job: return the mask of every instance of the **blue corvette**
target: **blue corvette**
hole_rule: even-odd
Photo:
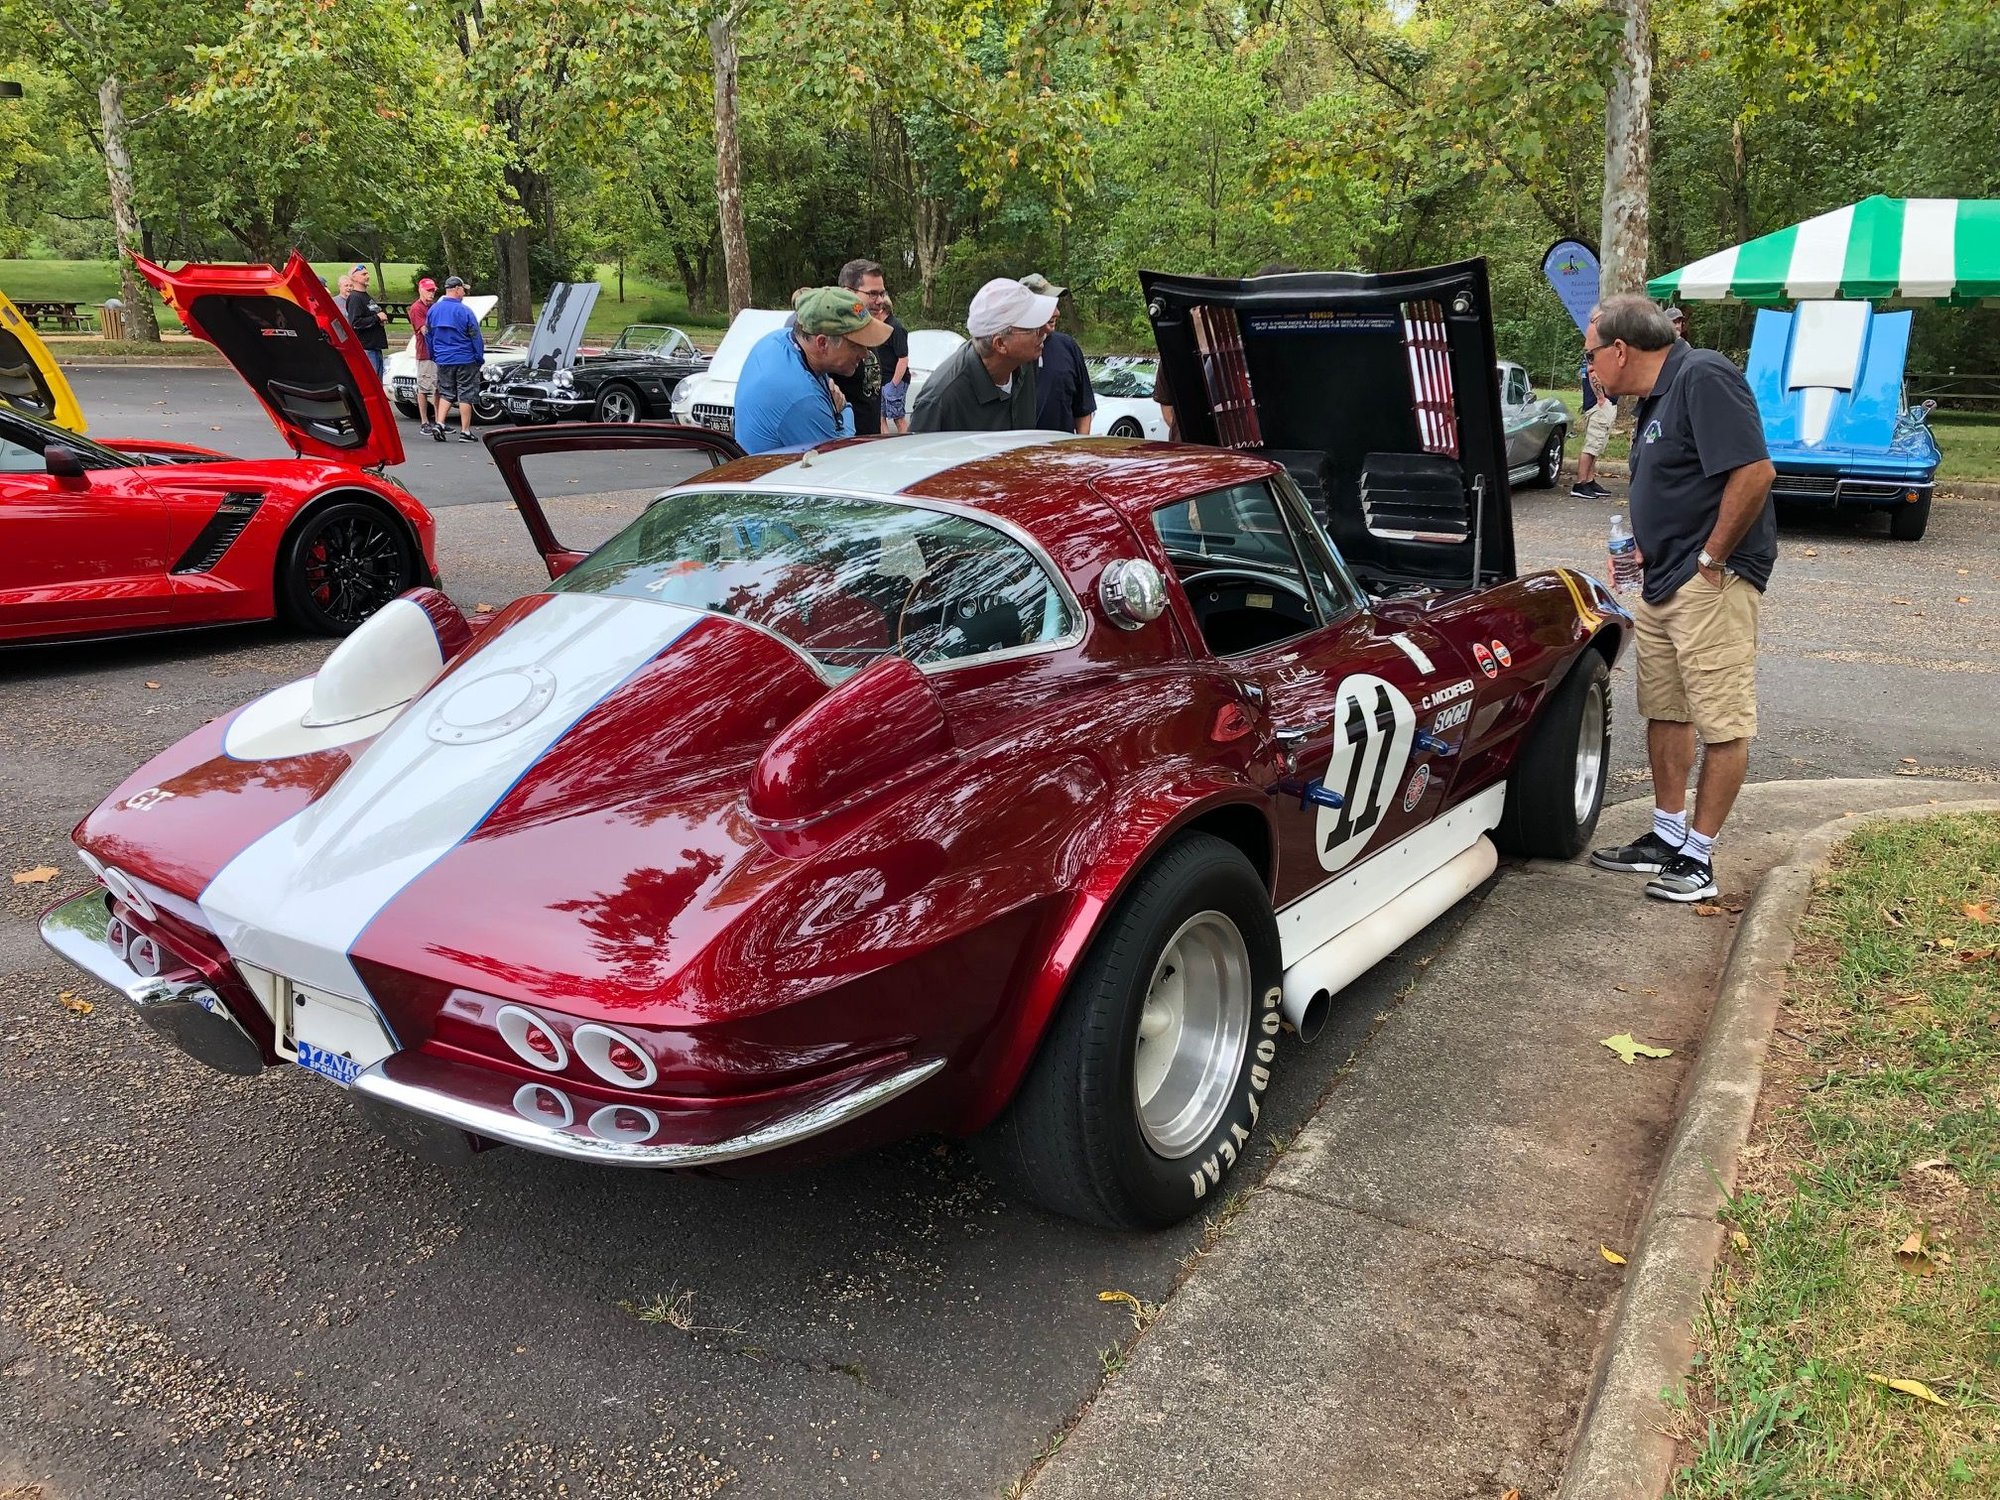
[[[1906,409],[1903,398],[1903,377],[1911,329],[1911,312],[1875,312],[1866,301],[1802,301],[1794,311],[1759,310],[1745,372],[1762,414],[1768,449],[1777,474],[1771,494],[1782,501],[1880,508],[1889,512],[1891,536],[1903,540],[1919,540],[1926,529],[1940,450],[1925,422],[1932,403]]]

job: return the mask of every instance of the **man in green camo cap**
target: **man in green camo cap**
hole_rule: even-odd
[[[859,293],[838,287],[806,288],[795,295],[793,321],[759,339],[746,358],[736,390],[734,436],[745,451],[752,454],[830,441],[840,435],[840,424],[827,377],[852,374],[867,350],[884,342],[893,330],[873,316]]]

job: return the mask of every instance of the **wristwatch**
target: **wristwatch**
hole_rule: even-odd
[[[1705,548],[1698,553],[1698,566],[1703,569],[1716,568],[1726,575],[1733,575],[1733,570],[1724,562],[1719,561],[1711,556]]]

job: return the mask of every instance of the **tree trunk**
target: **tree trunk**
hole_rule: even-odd
[[[149,285],[138,273],[130,257],[143,242],[143,231],[134,203],[133,166],[126,139],[127,131],[120,80],[114,76],[103,79],[99,91],[102,137],[115,233],[126,325],[130,338],[144,343],[161,341]]]
[[[934,282],[949,246],[948,206],[939,198],[919,189],[915,190],[915,251],[921,286],[923,311],[928,317],[933,311]]]
[[[738,129],[738,58],[735,28],[743,12],[744,0],[737,0],[709,22],[708,31],[714,70],[714,107],[717,156],[716,186],[729,308],[732,317],[751,304],[751,272],[741,190],[741,159]]]
[[[1604,295],[1643,291],[1647,272],[1649,217],[1650,117],[1652,58],[1649,0],[1614,0],[1625,23],[1606,103],[1605,171],[1600,232],[1601,289]]]

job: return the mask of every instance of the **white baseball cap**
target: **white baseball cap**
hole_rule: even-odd
[[[1055,296],[1035,294],[1017,280],[999,277],[984,284],[972,299],[967,320],[967,331],[973,337],[992,337],[1016,328],[1040,328],[1056,313],[1058,300]]]

